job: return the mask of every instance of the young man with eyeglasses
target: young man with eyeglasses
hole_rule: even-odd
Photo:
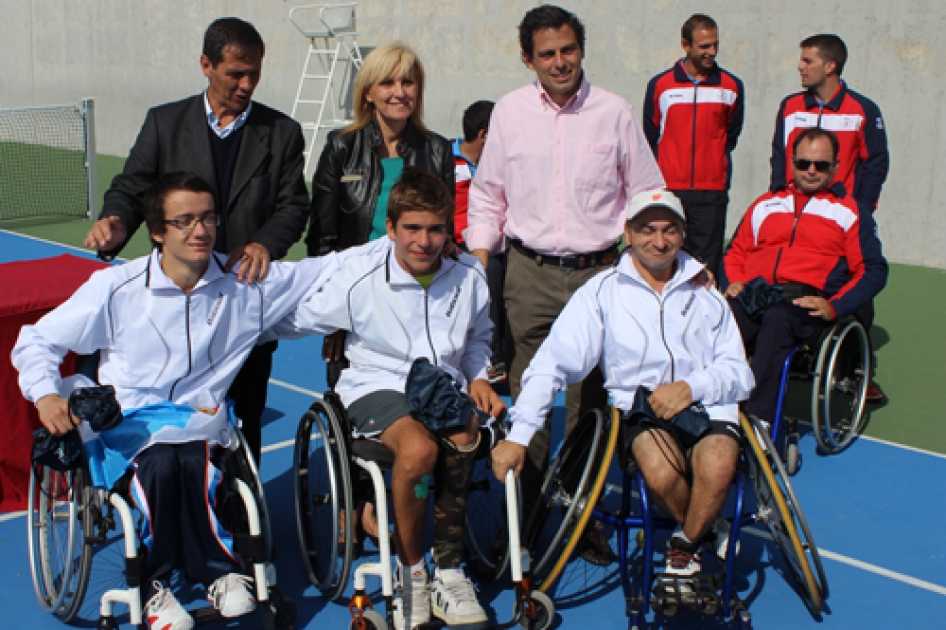
[[[265,277],[252,284],[237,280],[238,270],[226,272],[226,256],[213,251],[220,219],[215,209],[212,185],[196,175],[172,172],[159,178],[143,197],[144,216],[154,248],[150,255],[96,272],[72,297],[32,326],[24,326],[12,354],[23,395],[37,406],[41,422],[55,435],[65,434],[77,424],[66,403],[73,389],[95,385],[85,377],[60,378],[59,365],[67,352],[100,353],[99,383],[113,386],[125,418],[121,426],[96,435],[83,423],[79,428],[85,442],[100,440],[106,449],[105,483],[109,486],[130,474],[129,490],[143,517],[140,533],[146,553],[145,582],[154,588],[144,611],[151,628],[188,630],[194,622],[168,589],[173,568],[181,569],[186,580],[208,585],[208,597],[224,617],[235,617],[255,610],[250,578],[242,575],[231,535],[215,516],[223,494],[218,489],[223,473],[213,462],[216,446],[230,446],[233,433],[226,397],[234,379],[262,333],[292,310],[339,269],[340,255],[306,259],[298,263],[272,263]]]
[[[760,197],[750,207],[741,222],[724,257],[723,266],[729,284],[725,292],[745,342],[756,342],[752,365],[756,386],[746,404],[746,411],[767,422],[773,422],[782,366],[792,346],[813,335],[830,322],[846,317],[873,299],[885,285],[888,271],[871,212],[845,194],[843,185],[834,181],[838,168],[838,139],[832,132],[810,127],[797,135],[792,146],[792,180],[788,185]],[[784,299],[768,306],[761,315],[749,312],[739,298],[748,283],[760,277],[769,284],[781,288]]]

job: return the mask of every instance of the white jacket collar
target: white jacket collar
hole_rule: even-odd
[[[386,280],[393,286],[420,286],[417,280],[402,267],[396,260],[394,242],[389,240],[386,262],[387,268]],[[448,272],[457,264],[455,260],[448,258],[442,258],[442,264],[434,276],[434,280]]]
[[[174,289],[180,291],[180,287],[167,276],[160,263],[164,255],[156,248],[153,249],[149,258],[146,284],[151,289]],[[204,274],[193,289],[196,290],[224,277],[224,261],[220,260],[217,252],[212,252],[208,267]]]
[[[672,278],[665,286],[663,291],[664,295],[682,284],[691,281],[704,269],[703,265],[687,253],[681,250],[676,256],[676,269]],[[617,266],[617,271],[649,289],[653,290],[640,274],[632,260],[632,253],[628,251],[623,254]]]

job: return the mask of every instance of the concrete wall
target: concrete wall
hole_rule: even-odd
[[[940,0],[885,2],[874,0],[826,0],[816,6],[773,1],[563,0],[586,24],[588,37],[585,67],[591,81],[628,99],[639,113],[647,79],[680,58],[679,26],[693,11],[711,13],[721,25],[720,64],[743,78],[747,89],[746,126],[735,154],[730,231],[753,198],[764,191],[768,181],[770,144],[779,99],[798,88],[798,41],[815,32],[836,32],[845,39],[851,54],[844,76],[851,87],[873,98],[885,112],[892,165],[877,215],[886,252],[891,261],[946,268],[946,216],[933,201],[946,195],[946,106],[946,65],[933,59],[946,43],[946,13]],[[149,106],[198,92],[206,83],[198,68],[202,31],[215,17],[235,14],[256,24],[268,44],[263,77],[256,98],[288,112],[291,108],[308,43],[287,21],[288,10],[297,3],[273,0],[0,0],[0,45],[5,67],[0,76],[0,107],[74,102],[85,96],[96,97],[99,152],[126,156]],[[470,101],[496,98],[533,78],[520,61],[516,27],[524,12],[536,3],[519,0],[364,0],[358,6],[359,42],[368,47],[400,38],[416,49],[427,68],[426,119],[430,127],[447,136],[459,135],[461,112]]]

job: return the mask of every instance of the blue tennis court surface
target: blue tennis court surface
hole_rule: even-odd
[[[792,481],[822,555],[830,590],[826,613],[819,622],[812,618],[789,583],[774,545],[760,530],[752,529],[742,537],[742,550],[736,562],[736,582],[740,596],[748,601],[755,628],[946,628],[946,499],[946,457],[863,438],[841,456],[822,458],[815,453],[813,437],[802,437],[803,468]],[[264,426],[263,476],[271,510],[278,553],[275,560],[281,589],[300,606],[299,628],[342,628],[348,626],[347,602],[329,603],[307,582],[298,553],[292,503],[291,452],[297,421],[325,386],[320,338],[281,343],[275,359]],[[600,569],[576,558],[568,567],[555,593],[557,616],[554,628],[583,628],[593,624],[596,630],[627,628],[617,564]],[[63,625],[41,609],[32,592],[26,538],[26,519],[23,513],[0,515],[0,628],[57,628]],[[40,258],[78,251],[0,231],[0,262]],[[480,585],[481,600],[500,622],[509,618],[514,604],[507,577],[497,584]],[[656,623],[651,616],[649,627],[666,629],[732,627],[688,614]],[[113,557],[93,562],[93,588],[117,575]],[[97,620],[97,601],[88,598],[75,625],[94,628]],[[258,628],[262,623],[258,613],[217,627]],[[201,593],[184,590],[182,599],[199,598]],[[368,581],[379,601],[379,580]],[[564,411],[560,405],[554,414],[560,426]]]

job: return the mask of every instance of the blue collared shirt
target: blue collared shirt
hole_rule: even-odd
[[[250,101],[246,109],[228,125],[222,129],[220,126],[220,119],[213,111],[208,99],[206,90],[203,96],[204,105],[208,123],[211,129],[219,138],[223,139],[229,136],[230,134],[244,126],[254,103]]]

